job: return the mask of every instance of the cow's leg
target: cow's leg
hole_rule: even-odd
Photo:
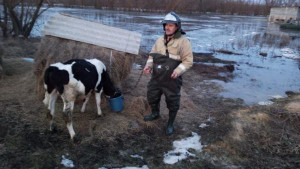
[[[86,97],[81,109],[81,112],[85,112],[87,102],[89,101],[91,94],[91,92],[89,92],[86,96]]]
[[[46,107],[48,107],[49,110],[49,107],[50,95],[46,90],[45,95],[43,102]]]
[[[101,95],[103,91],[102,89],[99,93],[97,92],[95,92],[96,103],[97,107],[97,112],[99,116],[102,116],[102,113],[100,105],[101,103]]]
[[[48,94],[46,91],[47,94],[45,94],[45,98],[44,100],[48,99],[47,100],[47,104],[45,105],[48,105],[49,112],[48,112],[47,116],[49,120],[50,127],[50,131],[52,131],[53,127],[53,122],[55,111],[55,105],[57,98],[57,94],[56,90],[54,90],[50,93],[52,94]]]
[[[67,127],[71,138],[73,141],[74,135],[75,137],[75,132],[73,128],[72,121],[72,115],[74,107],[74,100],[70,101],[64,96],[62,96],[64,103],[64,105],[63,116]]]

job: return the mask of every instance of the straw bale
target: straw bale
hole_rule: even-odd
[[[117,87],[121,87],[121,83],[129,74],[133,63],[136,57],[135,55],[123,52],[117,51],[102,47],[85,43],[50,36],[43,37],[39,48],[36,55],[35,62],[35,68],[34,72],[36,77],[36,84],[37,98],[42,99],[44,92],[43,82],[43,77],[45,70],[50,64],[58,62],[64,62],[68,60],[78,58],[87,59],[92,58],[96,58],[100,60],[105,64],[113,82]]]

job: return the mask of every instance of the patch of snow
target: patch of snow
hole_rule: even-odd
[[[210,126],[205,123],[203,123],[199,125],[200,128],[204,128],[208,126]]]
[[[294,59],[300,58],[299,54],[294,51],[292,50],[294,49],[288,48],[283,48],[280,50],[282,54],[282,56],[289,58]]]
[[[269,101],[262,101],[257,104],[262,105],[267,105],[265,106],[270,105],[271,105],[275,102]]]
[[[221,29],[213,28],[208,28],[206,29],[201,29],[201,32],[204,34],[216,33],[220,33],[223,31]]]
[[[283,96],[279,95],[273,95],[275,96],[271,96],[276,99],[285,98]]]
[[[251,34],[245,34],[242,36],[246,37],[244,36],[249,36]]]
[[[132,68],[135,69],[141,70],[142,68],[143,67],[139,64],[133,63]]]
[[[67,159],[64,155],[62,155],[62,159],[61,164],[62,164],[66,167],[70,168],[74,168],[75,166],[72,160]]]
[[[169,152],[164,155],[164,163],[167,164],[174,164],[181,160],[185,159],[189,156],[195,156],[195,154],[189,152],[188,150],[190,149],[194,149],[201,152],[203,147],[201,144],[200,140],[200,136],[196,133],[192,132],[192,137],[189,137],[178,141],[174,141],[173,144],[174,150],[169,151]]]
[[[150,168],[146,165],[141,166],[143,167],[128,167],[118,168],[114,168],[117,169],[148,169]],[[108,169],[105,167],[100,167],[102,168],[97,168],[100,169]]]
[[[252,35],[261,34],[258,32],[251,32]]]
[[[221,17],[210,17],[208,18],[215,19],[221,19]]]
[[[120,169],[148,169],[150,168],[146,165],[141,166],[143,167],[124,167]]]
[[[22,59],[27,62],[33,63],[34,61],[34,59],[33,58],[23,57]]]
[[[215,117],[210,117],[206,120],[209,122],[214,122],[215,121]]]
[[[139,155],[135,154],[137,155],[130,155],[130,157],[135,158],[143,159],[143,157]]]

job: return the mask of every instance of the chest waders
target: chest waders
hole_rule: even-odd
[[[160,117],[160,105],[161,95],[164,94],[165,96],[167,107],[169,110],[169,117],[168,124],[166,132],[168,134],[172,134],[174,129],[173,128],[173,123],[180,105],[180,91],[182,84],[182,77],[180,76],[175,79],[171,78],[171,75],[175,69],[182,62],[170,58],[167,56],[155,53],[150,54],[153,58],[153,70],[151,79],[147,86],[147,98],[148,102],[151,107],[152,111],[151,115],[145,116],[144,121],[150,121],[156,119]]]

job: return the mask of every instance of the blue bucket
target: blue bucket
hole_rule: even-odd
[[[122,111],[124,107],[123,104],[123,95],[118,96],[120,97],[110,98],[109,100],[110,106],[113,111],[116,112]]]

